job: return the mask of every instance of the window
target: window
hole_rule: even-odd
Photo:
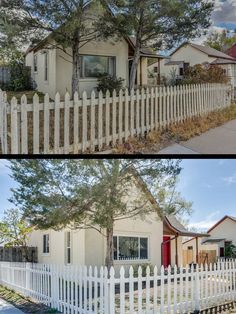
[[[34,72],[38,72],[38,56],[36,55],[34,55]]]
[[[158,73],[158,67],[154,67],[154,73]]]
[[[115,76],[115,62],[116,58],[114,57],[100,56],[93,56],[83,55],[85,56],[80,56],[80,72],[81,70],[80,76],[83,78],[97,78],[102,74],[108,74],[112,76]]]
[[[134,237],[118,236],[114,236],[113,240],[114,246],[114,253],[113,251],[114,260],[140,260],[148,259],[148,238],[144,237]]]
[[[66,232],[66,262],[67,264],[71,264],[71,232]]]
[[[179,75],[182,76],[184,75],[184,70],[181,66],[181,68],[179,68]]]
[[[44,234],[43,237],[43,252],[44,254],[48,254],[49,252],[49,234]]]
[[[45,52],[44,55],[44,80],[47,81],[48,81],[48,52]]]

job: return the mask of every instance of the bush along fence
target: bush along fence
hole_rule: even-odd
[[[110,314],[143,313],[148,314],[155,313],[159,314],[184,313],[199,313],[201,310],[236,301],[236,261],[228,261],[215,264],[176,268],[169,267],[166,271],[163,267],[159,270],[155,267],[151,270],[149,266],[145,269],[145,276],[141,266],[136,273],[132,267],[127,271],[122,267],[117,274],[112,267],[109,273],[106,267],[96,268],[81,266],[61,266],[55,265],[0,262],[0,284],[14,290],[67,314],[97,313]]]
[[[233,100],[232,86],[219,84],[208,84],[204,85],[192,85],[169,87],[158,87],[133,91],[129,94],[128,90],[121,90],[118,94],[114,91],[112,97],[108,91],[105,98],[101,91],[97,98],[94,91],[89,99],[85,91],[81,100],[76,93],[72,101],[68,92],[62,101],[59,94],[56,94],[54,102],[50,100],[48,95],[45,95],[44,103],[39,103],[39,97],[35,94],[32,105],[27,103],[27,99],[24,95],[19,104],[15,97],[8,103],[6,93],[0,91],[0,135],[2,152],[10,154],[66,153],[94,152],[113,147],[118,143],[126,142],[130,136],[145,136],[149,131],[167,128],[170,124],[183,122],[187,119],[203,115],[230,106]]]

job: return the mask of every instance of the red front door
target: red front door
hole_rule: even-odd
[[[163,239],[163,253],[162,251],[163,257],[163,264],[165,268],[169,266],[171,263],[171,246],[170,237],[168,236],[164,236]],[[169,242],[166,242],[167,241]]]

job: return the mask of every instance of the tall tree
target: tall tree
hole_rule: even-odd
[[[23,251],[23,254],[27,262],[29,260],[27,245],[29,237],[29,236],[33,229],[32,228],[27,221],[28,220],[23,219],[22,214],[19,210],[15,208],[15,209],[6,210],[4,213],[4,217],[0,223],[0,243],[7,247],[21,247]]]
[[[141,53],[141,49],[145,47],[150,47],[156,50],[163,48],[168,49],[172,48],[181,42],[196,38],[202,34],[206,28],[210,27],[210,16],[213,9],[213,5],[210,1],[200,0],[111,0],[102,0],[103,4],[111,9],[106,11],[102,26],[105,36],[109,36],[113,33],[124,35],[130,35],[134,37],[135,47],[134,56],[130,76],[130,89],[134,88],[136,75]]]
[[[67,61],[73,63],[72,89],[72,93],[79,91],[80,69],[80,65],[79,58],[80,50],[85,44],[98,38],[100,30],[95,25],[97,21],[100,17],[98,13],[100,8],[93,7],[99,5],[99,1],[93,0],[52,0],[48,1],[42,0],[1,0],[0,15],[0,34],[3,34],[0,38],[1,45],[8,45],[13,43],[17,44],[21,43],[21,46],[31,42],[35,44],[47,37],[47,42],[45,42],[45,47],[51,49],[53,48],[62,49],[67,56]],[[71,48],[71,51],[66,48]]]
[[[235,43],[236,43],[236,34],[231,35],[228,30],[222,30],[224,31],[220,32],[215,31],[210,33],[204,43],[205,45],[213,48],[220,51],[224,52],[228,49]]]
[[[165,189],[172,189],[175,183],[175,179],[181,171],[179,160],[165,160],[161,159],[151,160],[129,159],[87,160],[48,160],[17,160],[11,161],[11,169],[13,178],[18,182],[18,187],[13,190],[11,201],[19,206],[24,211],[24,215],[30,219],[31,223],[42,229],[52,228],[57,230],[69,226],[73,228],[94,228],[106,237],[106,264],[109,268],[113,263],[113,233],[115,221],[136,217],[144,217],[152,213],[156,213],[156,217],[163,215],[169,210],[166,206],[152,206],[145,187],[142,182],[145,182],[156,199],[158,205],[159,191]],[[143,192],[132,190],[132,185],[137,178],[143,187]]]

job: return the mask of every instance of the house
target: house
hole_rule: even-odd
[[[228,49],[226,53],[230,56],[236,59],[236,43],[229,49]]]
[[[87,43],[80,49],[80,63],[81,61],[79,89],[81,94],[84,91],[90,94],[92,90],[96,90],[99,74],[107,73],[115,77],[124,79],[124,86],[128,88],[131,67],[134,54],[135,39],[131,37],[120,38],[119,41],[111,39],[106,41],[96,40]],[[31,67],[31,76],[37,86],[38,91],[49,94],[51,98],[55,97],[56,91],[63,95],[67,92],[71,93],[72,71],[72,48],[67,48],[65,53],[62,49],[47,49],[50,44],[55,47],[56,42],[50,35],[37,45],[29,48],[26,54],[26,65]],[[141,56],[138,68],[136,80],[136,86],[147,86],[148,82],[148,76],[147,67],[149,58],[158,60],[164,58],[149,49],[143,48],[141,51]]]
[[[114,227],[114,246],[113,251],[114,265],[116,269],[122,266],[127,266],[145,264],[157,265],[159,268],[162,264],[166,267],[169,265],[182,265],[182,236],[204,236],[200,234],[187,231],[177,219],[173,216],[168,216],[161,220],[161,215],[156,201],[142,180],[135,177],[134,181],[130,186],[130,196],[127,202],[132,202],[141,196],[146,205],[150,207],[154,212],[144,218],[139,217],[128,218],[116,221]],[[105,230],[101,230],[102,234],[94,229],[74,229],[66,228],[60,231],[50,230],[34,230],[30,236],[29,245],[38,248],[38,259],[39,263],[70,264],[75,264],[97,266],[101,266],[105,264],[106,244]]]
[[[169,59],[164,59],[160,61],[160,69],[161,75],[170,78],[174,77],[178,79],[182,79],[185,73],[189,66],[193,66],[198,64],[202,64],[217,65],[223,68],[225,72],[228,76],[232,85],[236,87],[236,59],[224,53],[212,48],[192,43],[184,43],[171,53]]]
[[[187,250],[189,255],[193,254],[193,261],[196,262],[195,256],[199,256],[199,252],[205,254],[206,260],[207,262],[207,254],[214,256],[216,260],[221,257],[225,257],[225,250],[227,245],[231,244],[236,245],[236,217],[228,216],[226,215],[219,221],[207,231],[208,237],[202,239],[194,237],[184,242],[183,245],[184,255]]]

